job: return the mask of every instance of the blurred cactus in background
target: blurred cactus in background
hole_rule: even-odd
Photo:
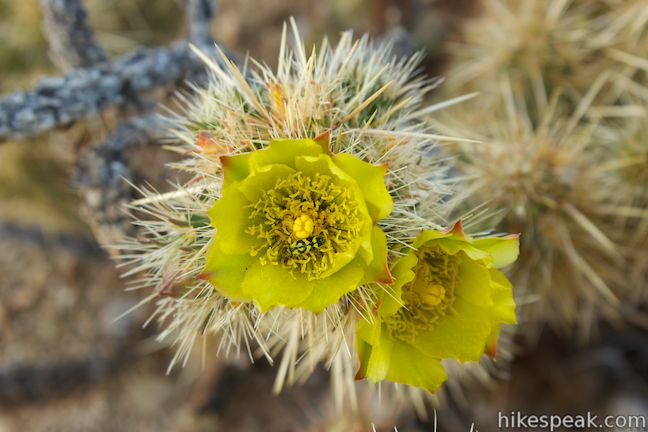
[[[474,206],[484,201],[495,212],[483,220],[504,230],[518,230],[524,233],[521,239],[521,258],[512,271],[523,319],[588,337],[599,318],[615,322],[635,313],[637,297],[645,296],[647,198],[645,125],[648,120],[646,92],[648,65],[645,60],[648,43],[648,8],[645,1],[530,0],[526,1],[486,0],[480,15],[465,22],[455,42],[446,45],[455,58],[449,70],[447,92],[478,91],[480,96],[448,115],[457,130],[465,131],[480,144],[446,146],[456,169],[463,174]]]

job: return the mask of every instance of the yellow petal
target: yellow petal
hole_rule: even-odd
[[[385,185],[385,174],[387,169],[387,165],[373,165],[363,161],[352,155],[348,154],[335,154],[333,158],[334,163],[343,169],[347,174],[358,182],[361,191],[366,201],[369,212],[374,222],[386,217],[393,211],[393,204],[392,199]]]
[[[215,240],[223,252],[230,254],[246,254],[259,243],[259,240],[248,234],[244,231],[252,224],[249,218],[249,211],[246,207],[250,202],[241,192],[238,188],[238,184],[235,184],[224,190],[221,198],[215,201],[214,205],[209,209],[208,214],[210,218],[211,225],[217,229]]]
[[[506,266],[514,262],[518,258],[519,252],[519,236],[515,235],[514,236],[500,237],[491,237],[476,239],[471,242],[477,248],[489,253],[493,259],[493,267],[500,268]]]

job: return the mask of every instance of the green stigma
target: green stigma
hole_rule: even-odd
[[[437,245],[422,246],[417,252],[418,262],[412,270],[415,274],[414,280],[403,286],[402,297],[403,307],[395,314],[386,318],[386,322],[391,331],[393,337],[408,343],[413,343],[418,333],[432,330],[441,317],[451,313],[455,297],[454,292],[459,280],[459,267],[462,258],[463,252],[453,255],[446,253]]]
[[[272,188],[263,192],[258,200],[250,205],[252,210],[249,216],[253,224],[245,231],[261,240],[261,245],[251,251],[253,256],[259,255],[261,264],[279,265],[304,274],[311,280],[321,277],[331,266],[336,255],[347,251],[359,235],[362,225],[357,201],[346,185],[334,183],[332,177],[318,173],[308,177],[299,171],[286,177],[278,179]]]

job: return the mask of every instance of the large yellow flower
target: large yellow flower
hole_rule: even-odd
[[[385,166],[371,165],[349,154],[334,154],[330,152],[328,135],[315,139],[292,139],[274,140],[263,150],[222,158],[224,173],[221,197],[209,211],[212,226],[217,230],[209,249],[205,270],[206,275],[215,288],[231,299],[239,301],[254,301],[261,310],[282,306],[320,312],[363,283],[390,279],[387,263],[387,247],[385,235],[376,223],[392,211],[392,201],[384,183]]]
[[[425,230],[411,244],[415,249],[394,262],[392,268],[395,281],[388,294],[384,292],[372,322],[361,320],[357,327],[357,342],[360,359],[359,377],[367,377],[373,381],[388,380],[420,387],[432,392],[447,378],[440,360],[450,358],[463,362],[477,360],[485,350],[492,351],[502,323],[515,324],[514,305],[510,283],[498,268],[510,264],[517,258],[519,246],[517,236],[471,239],[465,236],[459,222],[448,232]]]

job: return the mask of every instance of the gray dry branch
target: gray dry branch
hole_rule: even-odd
[[[85,13],[80,2],[72,0],[41,0],[44,7],[44,31],[52,52],[56,57],[56,63],[64,68],[75,67],[62,77],[44,77],[30,90],[16,92],[0,98],[0,141],[26,139],[48,130],[97,116],[104,108],[115,107],[125,111],[134,109],[140,111],[147,107],[140,102],[155,90],[176,86],[186,81],[200,81],[205,75],[205,66],[191,51],[187,41],[180,41],[168,47],[152,48],[141,48],[108,62],[103,49],[95,43],[91,31],[85,24]],[[209,22],[215,11],[215,2],[211,0],[185,0],[188,40],[207,53],[214,53],[214,42],[209,36]],[[64,12],[64,7],[69,7],[69,17]]]
[[[105,253],[99,246],[94,239],[81,235],[59,233],[54,235],[38,228],[31,228],[13,223],[0,223],[0,240],[5,239],[15,239],[23,243],[30,243],[42,248],[52,247],[57,250],[64,250],[78,256],[82,256],[86,259],[100,259],[105,258]]]
[[[215,0],[184,0],[188,41],[180,41],[168,47],[152,48],[140,48],[129,54],[109,61],[104,49],[95,41],[92,30],[86,24],[86,14],[80,0],[41,0],[44,20],[43,28],[54,62],[67,74],[62,77],[44,77],[33,88],[0,98],[0,141],[26,139],[45,131],[95,117],[108,107],[117,108],[123,114],[136,114],[134,118],[120,122],[107,139],[83,151],[78,163],[74,178],[83,199],[83,212],[93,227],[100,243],[112,243],[131,231],[131,226],[122,209],[123,205],[133,198],[133,190],[127,183],[139,177],[132,167],[133,163],[126,154],[130,148],[143,146],[156,141],[162,126],[155,114],[158,94],[164,94],[187,81],[201,83],[206,76],[204,64],[190,50],[189,41],[205,52],[215,54],[214,42],[209,33],[209,25],[215,10]]]
[[[134,198],[135,190],[131,184],[143,177],[136,172],[128,151],[157,141],[164,128],[164,120],[156,114],[142,116],[123,121],[117,126],[106,140],[87,149],[78,160],[74,179],[83,199],[82,211],[91,225],[99,243],[105,245],[114,245],[126,235],[135,235],[135,227],[124,210],[125,205]]]
[[[101,63],[91,68],[73,70],[63,77],[46,77],[41,79],[33,89],[19,92],[0,98],[0,141],[25,139],[54,128],[97,116],[101,111],[109,107],[117,107],[123,110],[141,107],[141,99],[154,90],[178,84],[185,80],[195,79],[204,73],[204,65],[191,51],[186,42],[181,42],[167,48],[140,48],[129,54],[109,63]],[[206,50],[212,47],[201,47]]]
[[[196,45],[207,45],[213,43],[210,33],[209,24],[215,13],[216,2],[213,0],[184,0],[186,18],[189,40]]]
[[[65,70],[77,67],[90,67],[97,63],[107,61],[108,57],[104,49],[95,42],[92,31],[86,26],[86,13],[80,0],[40,0],[43,13],[43,19],[44,31],[47,36],[50,49],[51,59],[59,68]]]

